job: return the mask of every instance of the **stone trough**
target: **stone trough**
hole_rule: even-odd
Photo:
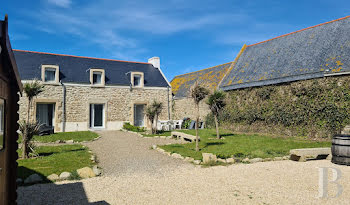
[[[304,162],[308,159],[317,159],[322,157],[330,160],[332,158],[331,149],[332,148],[307,148],[305,149],[294,149],[290,150],[290,159],[295,161]]]
[[[174,138],[180,139],[182,140],[189,141],[193,142],[196,141],[196,136],[195,136],[188,134],[180,132],[173,131],[175,132],[171,132],[171,136]],[[199,142],[200,141],[200,137],[198,137]]]

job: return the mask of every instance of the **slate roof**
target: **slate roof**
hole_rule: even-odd
[[[130,86],[130,73],[127,72],[135,71],[144,72],[144,87],[167,87],[168,85],[166,80],[162,75],[159,69],[153,67],[153,65],[148,63],[134,62],[95,58],[56,54],[37,52],[30,51],[14,50],[15,56],[19,71],[20,76],[22,80],[41,79],[41,65],[44,64],[59,65],[60,75],[60,80],[64,83],[71,83],[90,84],[90,74],[89,69],[94,68],[105,69],[105,85],[111,85]]]
[[[176,98],[180,98],[187,97],[189,93],[189,91],[191,87],[196,81],[202,86],[210,90],[215,90],[222,79],[232,64],[234,62],[230,62],[224,64],[212,67],[197,71],[176,76],[174,78],[170,83],[172,87],[172,91]]]
[[[255,86],[259,86],[322,77],[327,74],[336,73],[340,73],[350,71],[350,16],[342,18],[298,31],[255,44],[247,46],[233,68],[224,78],[220,84],[220,88],[224,90],[229,90]]]

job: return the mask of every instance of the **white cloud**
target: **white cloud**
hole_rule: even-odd
[[[68,8],[70,7],[72,3],[71,0],[48,0],[48,3],[52,4],[56,6],[64,8]]]

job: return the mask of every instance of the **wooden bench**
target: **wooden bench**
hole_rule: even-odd
[[[178,132],[174,131],[176,132],[171,132],[171,136],[174,138],[180,139],[193,142],[194,141],[196,141],[196,136],[195,136],[188,134],[180,132]],[[198,137],[199,142],[200,141],[200,137]]]
[[[304,162],[308,159],[318,159],[325,158],[329,160],[332,158],[331,149],[332,148],[307,148],[305,149],[296,149],[290,150],[290,159],[295,161]]]

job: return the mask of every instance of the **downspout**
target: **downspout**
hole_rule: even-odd
[[[167,90],[168,102],[168,120],[170,120],[170,99],[169,94],[170,88],[171,87],[167,86]]]
[[[65,132],[66,120],[66,87],[62,82],[61,80],[60,83],[62,87],[63,96],[62,101],[62,111],[63,109],[62,116],[62,132]]]

